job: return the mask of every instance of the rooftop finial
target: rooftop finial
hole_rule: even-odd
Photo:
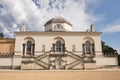
[[[24,24],[23,23],[21,31],[26,31],[26,25]]]

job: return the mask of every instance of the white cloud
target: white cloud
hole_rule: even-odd
[[[5,26],[3,23],[0,23],[0,31],[1,29],[3,33],[7,35],[6,37],[13,37],[13,33],[9,31],[10,30],[6,27]]]
[[[120,32],[120,20],[115,21],[113,24],[106,25],[102,31],[103,32]]]
[[[120,53],[120,47],[118,47],[114,49],[118,50],[117,51],[119,55]]]
[[[87,7],[89,4],[93,4],[99,0],[36,0],[37,2],[35,3],[31,0],[5,0],[5,4],[6,4],[8,9],[8,13],[10,16],[11,14],[14,21],[10,21],[10,24],[15,25],[15,23],[17,27],[16,27],[15,31],[21,28],[20,25],[24,24],[23,23],[27,25],[27,29],[28,28],[32,31],[42,31],[44,30],[44,26],[45,22],[52,18],[57,16],[61,16],[65,18],[70,21],[73,25],[73,30],[76,31],[80,31],[88,29],[90,25],[96,22],[99,18],[95,16],[92,12],[94,10],[87,12]],[[34,4],[39,4],[39,8]],[[7,23],[5,24],[9,26],[9,24]],[[15,29],[11,29],[9,31],[13,30]],[[14,28],[12,25],[11,28]]]

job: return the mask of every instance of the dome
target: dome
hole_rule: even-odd
[[[45,31],[54,32],[52,31],[57,31],[61,32],[66,31],[72,31],[72,24],[67,20],[61,17],[55,17],[57,18],[53,18],[46,22],[44,26],[45,27]]]
[[[73,25],[67,20],[61,17],[55,17],[57,18],[53,18],[46,22],[44,26],[45,26],[52,23],[65,23],[71,26]]]

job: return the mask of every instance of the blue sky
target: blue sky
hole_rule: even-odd
[[[107,44],[113,47],[118,49],[119,53],[120,52],[120,6],[119,2],[120,4],[120,0],[103,0],[101,4],[97,7],[95,13],[93,14],[103,14],[104,16],[103,20],[99,21],[101,22],[96,23],[96,26],[100,27],[96,29],[99,31],[100,30],[98,29],[103,30],[102,39],[102,40],[106,42],[106,44]],[[104,33],[105,28],[106,30],[109,29],[105,27],[109,27],[109,28],[113,27],[117,28],[114,30],[114,29],[109,31],[105,31]],[[115,27],[118,26],[119,26],[119,27]]]
[[[87,31],[85,30],[90,28],[88,27],[92,24],[95,24],[95,30],[98,31],[103,32],[102,35],[102,40],[106,42],[106,44],[107,44],[118,50],[119,54],[120,52],[120,4],[120,0],[0,0],[0,32],[3,32],[6,38],[7,37],[15,37],[14,31],[20,31],[21,27],[22,24],[26,24],[27,28],[32,31],[43,31],[44,29],[44,27],[43,26],[46,21],[54,17],[61,16],[69,20],[73,25],[73,31]]]

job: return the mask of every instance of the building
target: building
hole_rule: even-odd
[[[72,29],[73,26],[72,25],[69,21],[61,17],[56,17],[58,18],[54,18],[46,22],[44,26],[45,30],[44,32],[28,31],[27,32],[26,28],[24,24],[22,28],[22,31],[18,32],[15,32],[16,35],[15,48],[14,54],[12,59],[11,60],[11,68],[14,69],[20,69],[25,70],[23,69],[44,70],[74,70],[93,69],[110,68],[112,68],[117,67],[118,63],[116,54],[112,55],[112,54],[108,56],[109,55],[106,56],[102,54],[101,41],[101,32],[98,32],[94,31],[94,25],[92,25],[90,26],[90,30],[88,30],[85,32],[73,32]]]
[[[0,68],[6,68],[4,69],[8,68],[11,68],[12,57],[14,54],[15,40],[16,39],[8,38],[2,38],[1,36],[0,41],[0,61],[1,65],[0,63]]]

